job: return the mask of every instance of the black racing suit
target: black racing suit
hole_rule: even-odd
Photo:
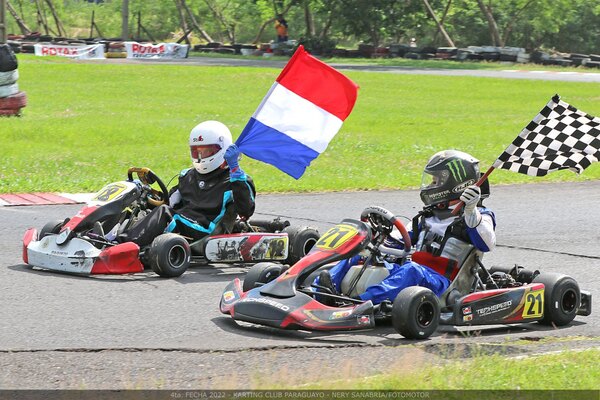
[[[229,169],[218,169],[208,174],[199,174],[194,167],[181,172],[177,185],[170,190],[170,205],[164,205],[157,207],[128,231],[117,238],[119,242],[133,241],[140,246],[149,245],[155,237],[165,232],[175,232],[195,240],[214,232],[228,211],[247,219],[255,212],[255,189],[252,179],[244,173],[232,179],[230,177]],[[228,210],[233,206],[233,211]]]

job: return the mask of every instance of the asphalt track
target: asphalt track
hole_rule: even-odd
[[[600,318],[597,312],[588,317],[577,317],[571,325],[557,330],[537,324],[464,328],[443,327],[429,340],[418,342],[403,339],[388,324],[363,332],[317,333],[276,330],[237,322],[219,313],[218,304],[222,290],[231,279],[243,276],[244,268],[228,266],[194,267],[178,279],[160,279],[150,272],[124,276],[81,277],[36,270],[22,264],[20,239],[28,227],[41,227],[47,220],[73,216],[81,205],[0,207],[0,306],[0,389],[129,389],[152,388],[175,389],[243,389],[278,382],[284,386],[325,379],[347,379],[393,369],[399,371],[441,361],[450,356],[468,357],[474,354],[497,353],[513,355],[581,348],[600,347]],[[577,183],[514,185],[494,187],[486,205],[496,211],[498,248],[483,259],[487,266],[520,264],[530,268],[569,274],[596,296],[600,291],[600,208],[600,180]],[[418,211],[420,200],[416,191],[365,192],[294,195],[258,195],[256,218],[283,216],[295,225],[312,225],[322,231],[345,218],[357,218],[366,205],[380,205],[399,215],[412,216]]]

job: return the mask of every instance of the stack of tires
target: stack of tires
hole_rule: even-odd
[[[108,46],[108,50],[105,54],[106,58],[125,58],[127,57],[127,53],[125,48],[125,44],[122,42],[110,42]]]
[[[21,115],[21,109],[26,106],[27,99],[24,92],[19,91],[17,82],[18,78],[18,63],[12,48],[7,44],[0,44],[0,116],[17,116]]]

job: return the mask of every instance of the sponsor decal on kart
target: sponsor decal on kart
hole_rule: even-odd
[[[544,288],[536,290],[530,290],[525,294],[524,299],[525,300],[523,308],[522,317],[523,319],[530,318],[534,318],[541,317],[543,313],[544,305]]]
[[[344,224],[338,224],[323,234],[319,240],[315,245],[316,248],[327,250],[335,250],[357,234],[358,234],[359,230],[355,226]]]
[[[346,310],[333,312],[329,318],[331,320],[333,320],[347,317],[352,314],[352,310],[350,309],[351,310]]]
[[[462,311],[464,315],[471,314],[472,312],[471,307],[463,307]]]
[[[369,315],[360,315],[362,316],[357,316],[357,321],[359,325],[370,325],[371,323],[371,319]]]
[[[288,306],[273,300],[261,297],[247,297],[245,298],[240,300],[239,303],[259,303],[268,305],[281,310],[284,311],[289,311],[290,307]]]
[[[229,302],[231,302],[234,298],[235,300],[235,295],[233,291],[228,291],[223,294],[223,300],[228,303]]]
[[[464,315],[463,318],[463,322],[465,322],[472,321],[473,319],[473,315],[471,314],[467,315]]]
[[[288,258],[288,236],[284,234],[256,233],[250,233],[246,234],[229,235],[221,237],[215,237],[209,240],[206,245],[205,252],[206,258],[210,261],[216,262],[221,261],[229,262],[242,261],[283,260]]]
[[[501,303],[492,305],[478,309],[475,310],[478,316],[481,317],[502,311],[509,309],[512,305],[512,300],[508,300]]]

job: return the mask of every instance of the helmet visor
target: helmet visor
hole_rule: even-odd
[[[217,153],[221,150],[221,146],[217,144],[211,144],[209,145],[198,145],[190,146],[191,154],[192,159],[199,160],[209,158]]]
[[[431,189],[435,189],[444,186],[447,181],[450,174],[447,170],[440,170],[438,171],[424,171],[422,177],[421,186],[421,190]]]

